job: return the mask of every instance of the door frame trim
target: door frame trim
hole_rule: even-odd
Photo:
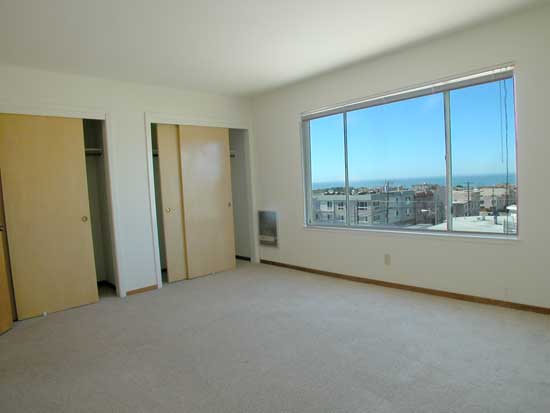
[[[126,290],[120,277],[120,267],[119,250],[120,230],[117,217],[120,216],[120,209],[117,195],[116,172],[116,165],[114,161],[116,151],[113,137],[112,118],[109,112],[95,109],[85,108],[76,108],[59,105],[43,104],[21,104],[0,102],[0,113],[36,116],[45,116],[100,120],[104,121],[104,148],[106,172],[107,197],[109,212],[110,226],[113,254],[113,268],[117,294],[120,297],[126,297]]]
[[[160,262],[160,255],[158,233],[158,226],[156,214],[156,206],[153,163],[153,157],[151,124],[156,123],[176,125],[205,126],[203,127],[219,127],[231,129],[241,129],[247,131],[247,140],[246,145],[247,163],[246,167],[247,173],[247,184],[249,188],[248,192],[249,196],[247,201],[249,205],[250,212],[249,221],[250,222],[251,256],[252,261],[258,263],[259,259],[257,232],[257,227],[256,204],[254,173],[254,162],[253,158],[254,150],[254,143],[252,127],[248,122],[236,122],[231,120],[202,118],[198,119],[183,115],[152,112],[145,112],[144,122],[146,142],[145,142],[147,161],[147,170],[149,191],[148,192],[150,207],[151,235],[151,240],[154,252],[154,256],[155,274],[158,288],[162,288],[162,274]]]

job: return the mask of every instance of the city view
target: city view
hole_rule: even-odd
[[[321,118],[310,121],[311,183],[309,222],[318,225],[342,225],[403,228],[417,230],[471,232],[516,235],[518,224],[514,104],[512,79],[506,79],[450,91],[450,116],[452,175],[450,175],[452,196],[450,202],[447,190],[444,102],[442,93],[367,108]],[[349,180],[349,195],[345,187],[346,161]],[[343,144],[344,136],[344,122],[347,130],[347,146]]]
[[[411,229],[438,230],[447,230],[447,195],[446,186],[438,182],[442,178],[429,181],[420,179],[415,183],[406,185],[389,181],[381,184],[350,185],[349,208],[351,225],[372,225],[404,227]],[[505,180],[496,180],[494,184],[488,184],[488,177],[469,177],[466,181],[453,186],[452,206],[453,226],[454,231],[515,234],[517,230],[516,184],[506,184]],[[332,225],[345,224],[347,215],[347,199],[344,186],[316,184],[312,194],[314,219],[316,223]],[[485,183],[475,184],[476,181]]]

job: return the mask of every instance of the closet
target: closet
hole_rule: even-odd
[[[229,133],[227,128],[158,124],[152,126],[153,149],[154,157],[155,186],[161,263],[165,265],[168,282],[200,276],[235,268],[235,248],[232,203],[229,143]]]
[[[112,252],[112,244],[109,205],[107,195],[107,172],[106,157],[104,151],[104,122],[100,120],[92,120],[84,119],[83,122],[88,193],[90,208],[90,214],[96,276],[98,284],[104,288],[99,291],[114,294],[116,289],[116,283],[114,275],[114,258]]]
[[[5,266],[11,274],[11,284],[18,319],[24,319],[98,301],[95,240],[91,233],[97,222],[93,205],[96,200],[93,189],[89,194],[84,131],[86,122],[81,119],[55,117],[0,114],[0,173],[3,199],[5,244],[9,265]],[[94,150],[100,153],[102,146],[97,141]],[[88,127],[102,129],[101,124]]]
[[[248,130],[244,129],[229,129],[230,160],[231,166],[231,181],[233,200],[233,212],[235,232],[235,252],[238,259],[250,261],[252,256],[252,239],[253,239],[251,218],[252,214],[250,187],[250,178],[248,170],[249,159],[248,148]]]

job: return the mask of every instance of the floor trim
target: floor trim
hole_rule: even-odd
[[[385,281],[343,274],[320,270],[289,264],[273,261],[261,259],[260,263],[302,271],[332,277],[352,281],[415,292],[476,303],[497,306],[519,310],[533,312],[543,314],[550,314],[550,308],[529,305],[488,298],[481,297],[464,294],[426,288]]]
[[[249,257],[238,255],[236,255],[235,258],[240,260],[249,261],[250,263],[251,259],[250,257]]]
[[[159,287],[155,284],[149,286],[133,290],[130,290],[126,292],[126,295],[129,296],[134,295],[145,292],[157,289]]]

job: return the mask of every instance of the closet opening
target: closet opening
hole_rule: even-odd
[[[161,190],[160,165],[158,143],[157,124],[151,124],[152,154],[153,171],[154,179],[155,198],[157,226],[157,233],[159,249],[160,265],[162,276],[162,284],[168,282],[167,275],[166,250],[166,246],[163,213]]]
[[[231,182],[232,190],[235,245],[235,250],[236,258],[242,260],[251,261],[252,253],[252,241],[253,237],[252,226],[252,214],[249,166],[248,137],[248,130],[244,129],[229,129],[229,138],[231,173]]]
[[[104,152],[105,144],[105,122],[101,120],[84,119],[83,123],[87,181],[90,212],[90,218],[98,292],[100,299],[107,297],[115,297],[117,293],[116,281],[114,267],[114,259],[112,237],[111,215],[108,198],[108,173],[107,158]]]

